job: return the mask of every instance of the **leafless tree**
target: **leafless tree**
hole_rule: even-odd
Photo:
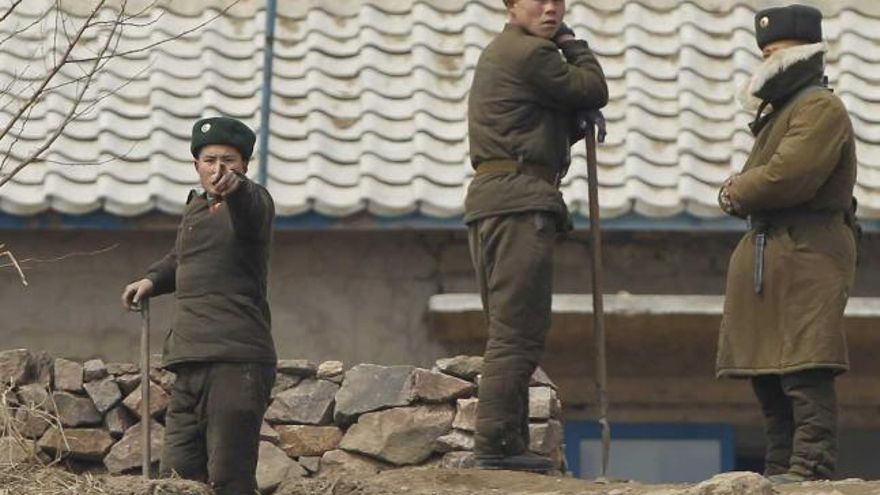
[[[135,59],[159,45],[170,42],[199,30],[215,19],[222,16],[240,0],[231,1],[211,18],[184,31],[168,35],[161,39],[138,46],[123,43],[123,31],[130,30],[149,32],[162,15],[156,0],[141,0],[136,8],[131,8],[129,0],[44,0],[45,10],[31,18],[13,15],[17,9],[24,9],[24,0],[7,0],[8,6],[0,14],[0,54],[4,60],[0,80],[0,188],[29,165],[40,160],[45,152],[62,136],[70,123],[88,114],[101,101],[131,82],[133,78],[119,82],[116,88],[97,87],[96,78],[119,58]],[[56,116],[53,128],[38,138],[27,132],[32,115],[44,115],[48,111]],[[149,36],[132,36],[131,39],[150,39]],[[30,51],[24,54],[14,52],[23,48]],[[19,21],[14,25],[8,25],[14,20]],[[22,17],[30,20],[21,23]],[[146,62],[142,70],[148,69]]]
[[[226,14],[239,0],[231,0],[211,17],[182,31],[158,37],[149,35],[165,11],[158,6],[159,0],[0,0],[0,125],[0,188],[30,165],[45,159],[44,155],[67,130],[70,124],[89,115],[101,101],[117,92],[150,67],[145,55],[158,46],[197,32],[214,20]],[[123,59],[140,61],[139,72],[116,81],[112,87],[97,83],[99,77],[116,62]],[[124,37],[123,33],[130,30],[140,31]],[[2,253],[14,261],[10,250]],[[39,128],[32,124],[41,119]],[[15,264],[24,282],[20,267]],[[146,40],[135,46],[136,40]]]

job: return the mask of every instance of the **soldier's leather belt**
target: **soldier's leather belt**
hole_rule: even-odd
[[[768,233],[772,227],[786,226],[784,227],[840,221],[849,224],[847,212],[838,210],[823,210],[809,211],[793,209],[787,209],[755,214],[748,216],[749,227],[755,232],[755,245],[754,290],[757,295],[762,295],[764,284],[764,258],[767,241]]]
[[[554,186],[558,187],[561,178],[559,172],[553,170],[549,167],[526,163],[520,163],[514,160],[487,160],[478,165],[476,171],[476,175],[480,175],[496,173],[518,173],[535,177],[540,179]]]

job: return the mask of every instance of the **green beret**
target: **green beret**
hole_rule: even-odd
[[[229,145],[239,150],[243,159],[247,160],[251,159],[256,138],[255,133],[246,125],[238,120],[226,117],[213,117],[198,120],[193,126],[190,146],[193,157],[197,158],[202,147],[213,144]]]
[[[822,41],[822,13],[817,9],[809,6],[796,4],[783,7],[778,7],[765,9],[758,12],[755,17],[755,24],[757,44],[762,49],[767,45],[773,42],[787,39],[804,41],[810,43],[817,43]]]

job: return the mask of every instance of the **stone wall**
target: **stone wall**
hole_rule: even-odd
[[[476,392],[483,358],[470,355],[437,360],[432,369],[404,366],[357,365],[346,370],[341,361],[327,361],[318,365],[306,360],[279,360],[276,382],[262,428],[258,480],[263,493],[271,492],[285,477],[322,475],[344,470],[367,474],[405,466],[467,467],[473,463],[473,436],[477,403]],[[0,352],[0,381],[5,384],[0,413],[0,463],[21,461],[35,456],[44,460],[59,459],[76,471],[123,473],[141,470],[141,385],[138,367],[130,363],[106,363],[97,359],[81,362],[53,357],[47,353],[19,349]],[[562,440],[561,405],[553,383],[540,368],[534,374],[530,391],[530,450],[551,457],[560,471],[565,471]],[[150,372],[151,462],[158,462],[164,430],[164,416],[175,375],[155,367]]]

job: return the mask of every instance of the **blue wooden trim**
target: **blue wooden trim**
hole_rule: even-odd
[[[336,230],[355,229],[377,229],[381,230],[392,229],[454,230],[462,230],[466,227],[461,216],[445,218],[428,217],[418,213],[389,217],[364,214],[345,218],[333,217],[312,212],[299,215],[275,218],[275,228],[281,230],[314,229],[332,229]]]
[[[18,216],[0,213],[0,229],[9,230],[22,230],[26,229],[39,230],[56,230],[79,229],[104,230],[128,230],[141,228],[141,224],[145,218],[157,218],[162,214],[152,214],[136,217],[122,217],[103,212],[91,213],[83,215],[70,215],[50,212],[29,216]],[[168,215],[168,219],[173,219],[172,225],[176,225],[177,219]]]
[[[615,439],[682,439],[686,440],[701,439],[710,439],[719,440],[721,445],[721,460],[720,473],[735,470],[735,432],[732,425],[720,423],[616,423],[611,425],[612,441],[611,456],[613,457],[613,444]],[[581,476],[580,442],[584,439],[601,439],[601,427],[598,422],[590,421],[568,421],[564,423],[565,454],[569,469],[576,478]]]
[[[746,230],[746,221],[728,216],[710,219],[697,217],[689,214],[683,214],[662,218],[655,218],[633,213],[629,213],[615,218],[603,219],[601,223],[603,229],[611,231],[703,231],[736,232]],[[576,230],[589,230],[589,218],[581,215],[574,215],[574,223]]]
[[[277,13],[277,0],[266,0],[266,18],[264,44],[264,53],[261,96],[261,110],[259,134],[259,158],[258,181],[260,185],[267,185],[268,174],[269,142],[273,68],[274,54],[275,28]]]
[[[277,230],[427,230],[463,230],[465,226],[462,217],[438,218],[416,213],[390,217],[364,214],[341,218],[312,212],[302,214],[276,217],[275,224]],[[178,216],[155,212],[133,217],[123,217],[100,211],[81,215],[72,215],[53,212],[45,212],[30,216],[22,216],[0,213],[0,229],[8,230],[29,229],[59,229],[128,230],[143,229],[148,222],[152,228],[175,228],[178,222]],[[608,231],[699,232],[737,232],[746,230],[745,222],[733,218],[705,219],[685,214],[664,218],[651,218],[636,214],[602,220],[602,228]],[[880,233],[880,221],[861,221],[866,233]],[[574,222],[577,231],[588,231],[589,221],[584,217],[575,215]]]

